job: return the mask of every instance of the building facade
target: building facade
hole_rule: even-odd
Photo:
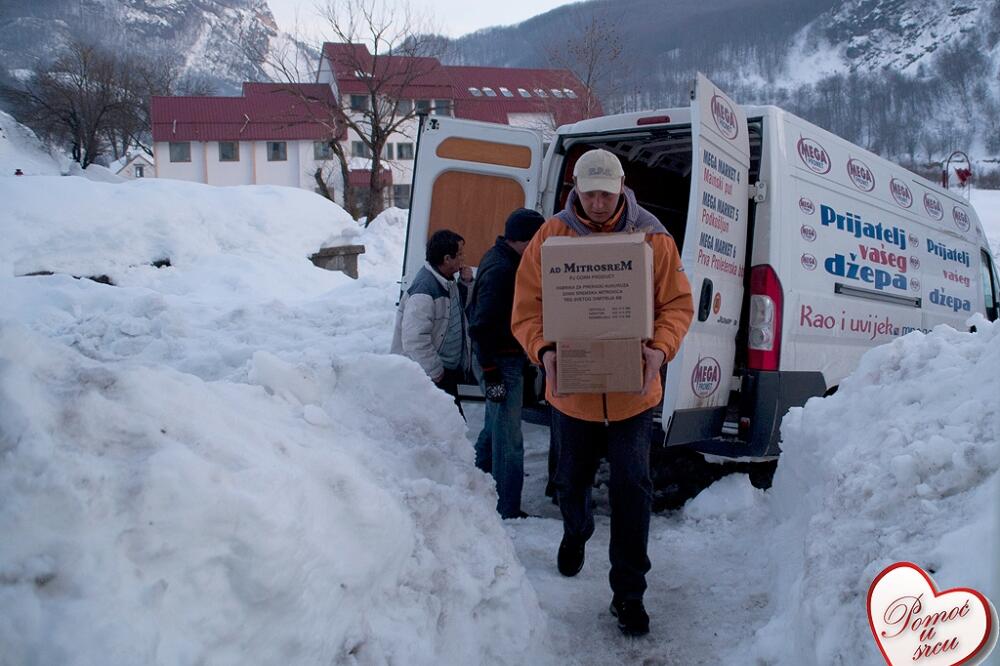
[[[322,179],[338,203],[343,203],[343,171],[330,142],[338,141],[348,162],[348,183],[357,200],[367,197],[373,159],[368,144],[356,130],[365,131],[374,98],[395,105],[395,116],[405,118],[389,135],[381,155],[384,204],[408,208],[420,114],[441,115],[533,128],[547,138],[558,126],[601,113],[600,107],[576,76],[565,70],[448,66],[431,57],[372,56],[364,45],[325,43],[314,84],[274,84],[244,83],[241,97],[153,97],[152,105],[155,175],[216,185],[271,184],[318,190],[317,178]],[[354,122],[337,121],[340,113]]]

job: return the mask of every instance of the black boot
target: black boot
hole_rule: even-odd
[[[618,619],[618,626],[622,633],[628,636],[639,636],[646,635],[649,631],[649,617],[644,607],[642,600],[626,599],[619,600],[613,599],[609,609],[612,615]]]
[[[579,573],[583,566],[585,558],[585,542],[578,542],[571,540],[564,536],[558,550],[557,561],[558,570],[563,576],[572,577]]]

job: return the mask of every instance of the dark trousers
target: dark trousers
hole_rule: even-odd
[[[458,385],[465,380],[465,373],[460,369],[449,369],[445,368],[441,380],[436,383],[437,387],[454,397],[454,401],[457,407],[464,420],[465,417],[458,394]]]
[[[650,474],[650,430],[652,418],[651,409],[625,420],[607,424],[576,419],[552,409],[552,438],[557,452],[555,484],[564,523],[564,539],[579,542],[587,541],[594,532],[591,492],[601,457],[606,454],[610,467],[609,495],[611,512],[610,542],[609,553],[611,566],[609,580],[614,596],[619,599],[642,599],[646,586],[645,575],[650,569],[647,548],[652,498],[652,484]]]

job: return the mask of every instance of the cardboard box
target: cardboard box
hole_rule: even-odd
[[[564,340],[650,339],[653,333],[653,308],[652,249],[642,233],[627,234],[615,233],[573,237],[556,236],[546,239],[541,248],[543,316],[543,335],[546,340],[557,342]]]
[[[582,393],[636,392],[642,390],[643,378],[642,351],[643,342],[637,338],[619,340],[563,340],[556,343],[556,354],[557,388],[560,394]]]

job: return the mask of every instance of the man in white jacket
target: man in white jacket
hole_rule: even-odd
[[[472,271],[464,262],[464,238],[451,230],[441,230],[432,235],[426,246],[426,262],[414,278],[410,286],[402,295],[397,311],[391,351],[408,357],[417,362],[437,386],[454,397],[461,413],[457,392],[457,385],[464,380],[471,365],[471,352],[465,308],[472,281]]]

